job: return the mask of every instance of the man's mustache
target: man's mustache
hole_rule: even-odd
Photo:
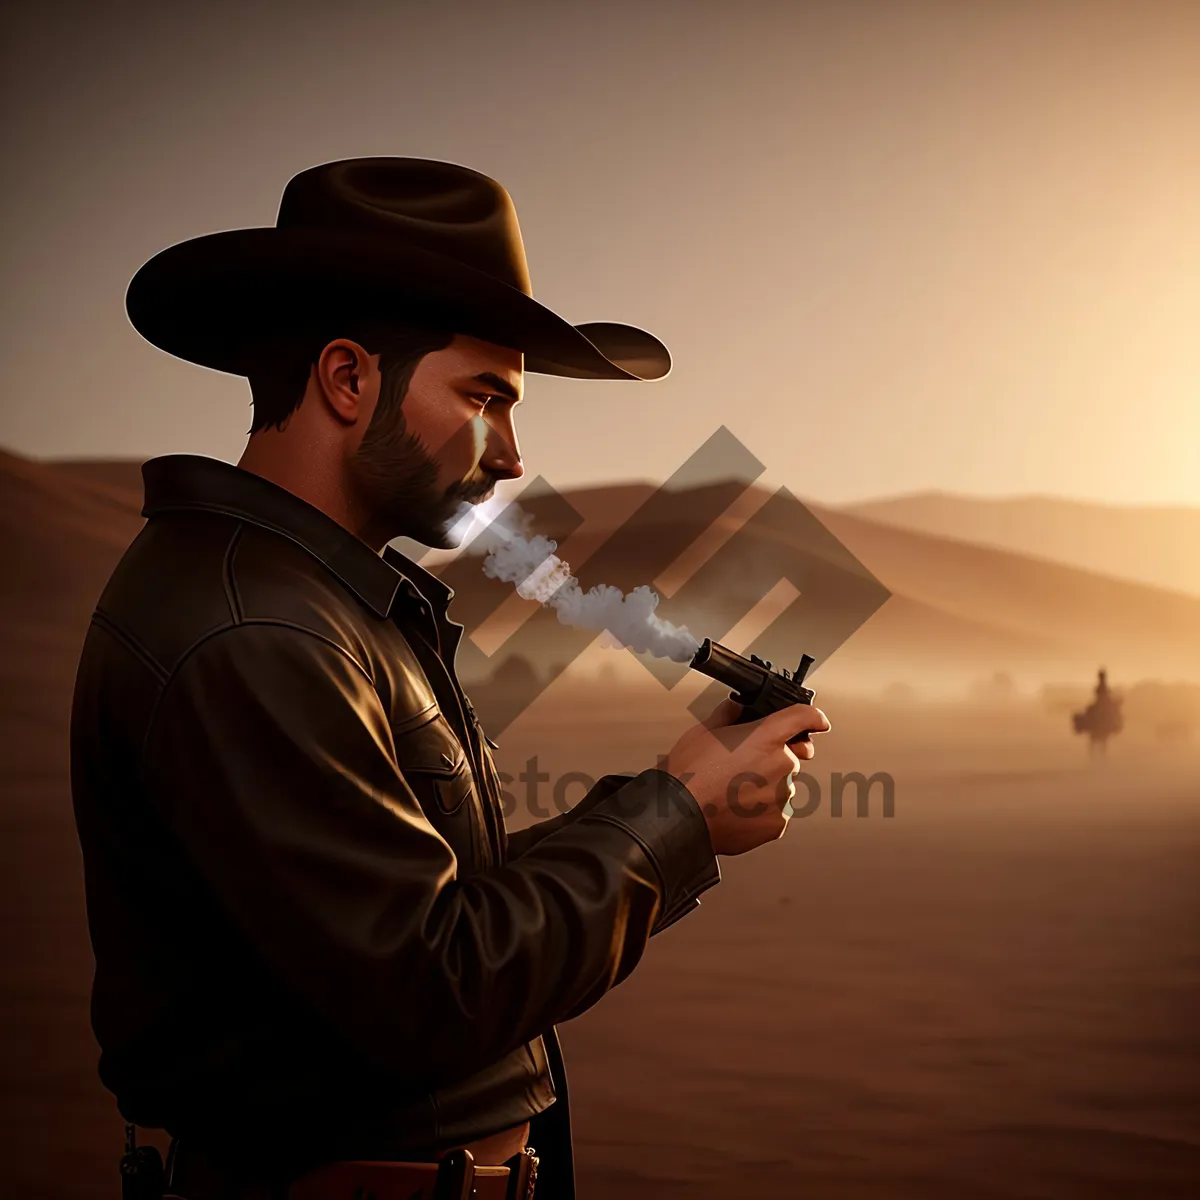
[[[487,472],[451,486],[449,493],[451,498],[468,503],[474,504],[490,497],[498,481],[498,477]]]

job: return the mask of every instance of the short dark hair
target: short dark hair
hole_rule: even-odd
[[[359,343],[371,354],[380,354],[380,369],[384,381],[375,418],[386,417],[392,407],[401,404],[413,372],[424,355],[447,347],[455,334],[409,322],[390,322],[376,320],[342,322],[314,329],[298,330],[259,342],[248,354],[249,366],[247,373],[252,399],[251,434],[272,427],[281,429],[302,402],[312,368],[326,345],[342,336]]]

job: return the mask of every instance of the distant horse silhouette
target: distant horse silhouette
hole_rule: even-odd
[[[1084,710],[1071,715],[1075,733],[1086,733],[1089,738],[1089,750],[1092,755],[1105,756],[1108,739],[1123,730],[1122,700],[1114,695],[1108,686],[1105,669],[1101,668],[1098,673],[1098,679],[1092,703]]]

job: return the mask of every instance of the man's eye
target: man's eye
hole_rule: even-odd
[[[490,401],[496,397],[490,394],[472,394],[471,399],[478,404],[480,408],[485,408]]]

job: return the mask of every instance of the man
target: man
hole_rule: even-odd
[[[448,588],[386,544],[403,534],[445,548],[464,509],[523,471],[513,422],[526,370],[581,378],[651,380],[668,372],[667,349],[644,331],[613,324],[574,327],[533,301],[511,198],[488,177],[450,164],[388,157],[332,163],[301,173],[286,186],[276,226],[208,235],[166,250],[141,268],[126,297],[131,322],[154,344],[187,360],[250,378],[254,426],[238,466],[180,454],[144,464],[146,524],[101,596],[80,662],[72,726],[73,785],[96,960],[93,1007],[103,1077],[128,1121],[172,1133],[171,1190],[195,1199],[335,1195],[331,1163],[435,1163],[460,1148],[511,1184],[534,1150],[541,1159],[537,1196],[555,1200],[574,1195],[565,1081],[554,1025],[585,1010],[632,971],[651,936],[691,909],[720,876],[716,859],[780,837],[793,773],[813,748],[787,739],[829,727],[821,710],[801,705],[735,731],[732,701],[680,738],[662,768],[606,778],[572,811],[508,836],[490,746],[453,671],[461,626],[447,619]],[[411,1175],[417,1196],[437,1170]]]

